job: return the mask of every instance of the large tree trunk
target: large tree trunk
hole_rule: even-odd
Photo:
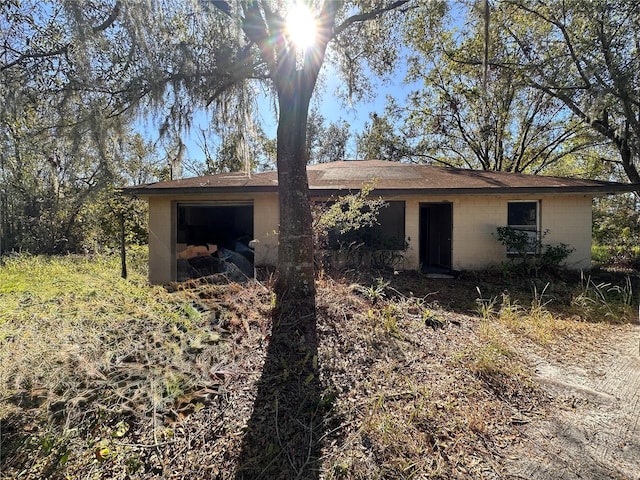
[[[318,372],[318,344],[316,323],[312,225],[307,174],[306,128],[309,102],[315,83],[315,76],[305,77],[303,71],[283,70],[277,84],[279,104],[279,119],[277,135],[277,154],[280,218],[278,260],[275,285],[276,307],[273,312],[273,325],[262,375],[259,382],[252,416],[248,423],[236,474],[238,480],[253,478],[318,480],[320,470],[326,411],[322,403],[322,387]]]
[[[342,5],[341,1],[325,0],[317,18],[316,42],[313,48],[300,51],[286,38],[284,18],[271,10],[266,2],[247,2],[244,8],[243,29],[249,39],[259,46],[262,60],[266,63],[277,92],[279,107],[279,115],[277,137],[277,164],[279,188],[279,241],[277,271],[274,289],[279,306],[313,306],[315,299],[312,222],[306,166],[307,162],[306,136],[309,104],[320,69],[324,61],[327,46],[334,33],[335,19],[338,10]]]
[[[306,166],[307,162],[306,133],[308,109],[315,82],[308,82],[300,70],[290,74],[288,85],[278,91],[279,109],[279,118],[277,134],[277,156],[279,191],[279,243],[275,290],[278,302],[312,300],[315,294],[313,252],[312,220]]]
[[[640,175],[633,161],[633,153],[626,139],[617,143],[618,149],[620,153],[621,157],[621,162],[625,172],[627,175],[631,183],[640,184]],[[640,191],[635,193],[640,194]]]

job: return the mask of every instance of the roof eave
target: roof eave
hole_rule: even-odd
[[[520,187],[442,188],[384,188],[374,189],[370,194],[379,196],[416,195],[444,196],[457,195],[505,195],[524,194],[528,195],[543,194],[590,194],[597,196],[640,191],[640,185],[630,184],[619,184],[615,185],[575,186]],[[122,194],[141,197],[186,195],[203,196],[211,194],[278,193],[278,185],[258,186],[203,187],[174,187],[170,188],[148,187],[127,187],[120,190]],[[311,197],[321,197],[342,195],[350,191],[359,191],[361,188],[318,188],[310,187],[310,193]]]
[[[370,195],[387,196],[396,195],[422,195],[439,196],[462,195],[505,195],[524,194],[528,195],[543,194],[591,194],[595,196],[599,196],[620,193],[626,193],[640,190],[640,185],[624,185],[606,186],[545,187],[499,187],[477,188],[409,188],[404,189],[398,188],[386,188],[374,189]],[[350,189],[328,189],[312,188],[309,195],[317,197],[339,195],[349,191],[358,191],[358,188]]]
[[[263,193],[278,192],[278,186],[232,186],[230,187],[172,187],[168,188],[152,187],[127,187],[122,189],[121,193],[127,195],[144,197],[155,196],[192,195],[196,195],[200,196],[214,193],[218,194],[257,193]]]

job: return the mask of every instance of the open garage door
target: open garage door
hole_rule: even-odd
[[[176,243],[177,277],[178,281],[221,273],[227,274],[232,281],[238,281],[253,276],[254,253],[250,243],[253,238],[254,215],[253,202],[231,203],[211,202],[213,203],[178,203],[177,210]]]

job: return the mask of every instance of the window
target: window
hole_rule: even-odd
[[[402,250],[406,249],[405,237],[405,201],[388,201],[380,210],[377,219],[377,224],[370,227],[365,227],[343,234],[336,230],[329,233],[329,248],[336,250],[346,245],[361,244],[372,250]]]
[[[526,243],[526,254],[539,254],[539,201],[513,201],[508,203],[508,227],[517,235],[523,237],[523,243]],[[506,253],[510,254],[523,253],[512,248]]]
[[[406,249],[405,240],[405,201],[388,201],[378,214],[378,225],[372,226],[372,240],[370,244],[373,248],[395,250],[402,250]]]

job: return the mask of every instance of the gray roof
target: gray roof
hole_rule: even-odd
[[[640,190],[640,185],[582,179],[463,169],[375,160],[361,161],[344,161],[312,165],[307,167],[310,192],[312,196],[323,196],[353,190],[358,190],[365,184],[375,182],[375,193],[379,195],[403,193],[437,195],[460,194],[565,193],[587,193],[599,195]],[[143,196],[249,192],[278,192],[277,171],[270,171],[248,175],[241,173],[226,173],[127,187],[122,190],[127,194]]]

